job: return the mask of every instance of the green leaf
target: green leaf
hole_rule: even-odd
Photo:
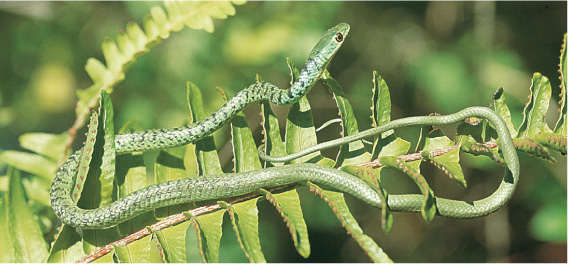
[[[91,162],[88,171],[81,197],[77,204],[80,208],[91,209],[110,204],[116,196],[114,185],[115,173],[115,158],[116,154],[115,150],[113,110],[112,103],[109,96],[105,91],[101,91],[101,99],[99,112],[98,116],[96,138],[93,148]],[[83,237],[84,241],[83,246],[85,252],[89,253],[93,251],[97,248],[116,240],[120,237],[116,227],[98,230],[83,230]]]
[[[406,154],[410,148],[411,144],[411,143],[405,140],[398,137],[393,137],[392,141],[390,140],[389,139],[388,144],[384,144],[381,148],[379,154],[378,152],[378,157],[387,156],[398,156]]]
[[[351,105],[346,98],[340,85],[332,78],[326,69],[321,77],[325,85],[329,87],[334,94],[334,98],[336,102],[342,122],[342,130],[341,134],[343,137],[353,135],[359,133],[358,125]],[[339,152],[337,156],[336,163],[334,167],[338,167],[342,165],[358,164],[359,163],[368,162],[371,158],[371,154],[366,151],[362,140],[357,140],[340,146]]]
[[[88,58],[85,66],[85,70],[91,79],[95,83],[101,83],[108,82],[112,81],[113,75],[112,77],[112,72],[110,72],[102,62],[94,58]],[[94,93],[94,92],[98,93],[99,91],[100,90],[88,89],[92,91],[89,91]],[[81,90],[76,91],[79,93]],[[88,99],[90,98],[86,98],[84,99]]]
[[[392,260],[388,256],[371,238],[364,234],[357,222],[350,212],[348,207],[344,200],[343,193],[325,190],[310,182],[306,183],[312,192],[324,199],[331,208],[338,219],[350,235],[356,240],[359,245],[371,259],[374,262],[387,262],[392,263]]]
[[[297,252],[304,258],[308,258],[311,252],[307,228],[306,224],[304,220],[299,198],[298,193],[294,190],[289,191],[277,194],[273,194],[263,189],[262,188],[259,192],[277,209],[289,230]]]
[[[292,104],[287,116],[285,140],[287,154],[291,154],[312,146],[317,145],[317,138],[310,105],[306,97],[302,97],[298,102]],[[319,151],[291,161],[290,164],[307,162],[315,163],[322,160],[323,156],[322,157]],[[295,82],[300,73],[291,59],[287,57],[287,63],[291,73],[292,80],[291,84]]]
[[[380,173],[383,167],[376,168],[372,168],[360,166],[351,165],[341,167],[341,170],[357,176],[363,179],[376,189],[381,201],[381,227],[385,233],[389,233],[392,228],[393,220],[392,214],[388,205],[388,192],[382,187]]]
[[[185,250],[186,262],[196,263],[199,262],[204,262],[204,258],[201,240],[201,231],[197,228],[197,224],[194,217],[188,212],[183,212],[183,215],[187,217],[193,228],[188,227],[186,231],[185,244]]]
[[[556,133],[539,133],[541,134],[533,135],[530,138],[530,139],[546,147],[548,147],[557,151],[558,151],[564,155],[566,152],[567,143],[567,139],[566,135],[560,135]]]
[[[0,153],[0,160],[1,160],[8,165],[23,171],[25,171],[35,175],[37,175],[50,182],[52,181],[55,176],[57,169],[57,164],[53,161],[40,155],[17,151],[9,150]]]
[[[258,228],[258,210],[256,204],[259,198],[259,197],[239,203],[237,207],[222,201],[219,202],[220,205],[227,209],[236,235],[239,242],[248,259],[252,262],[266,262],[266,261],[262,252],[259,239]]]
[[[457,128],[457,133],[455,139],[455,144],[460,146],[460,150],[466,152],[476,155],[484,155],[490,157],[494,161],[501,164],[504,164],[504,161],[501,157],[499,153],[498,148],[489,148],[480,142],[485,142],[487,128],[491,129],[486,121],[482,121],[474,118],[470,118],[460,122]],[[510,132],[516,134],[516,131]]]
[[[231,216],[232,222],[238,238],[247,257],[253,262],[266,262],[263,254],[261,250],[258,234],[258,210],[256,206],[258,197],[247,201],[231,205],[227,209]],[[241,112],[233,117],[231,121],[231,129],[234,157],[234,168],[236,172],[243,172],[257,170],[262,168],[257,152],[256,146],[249,127],[243,113]]]
[[[155,182],[158,183],[178,179],[188,178],[184,165],[185,146],[162,150],[159,153],[155,164],[154,165],[154,170],[156,179]],[[159,220],[168,216],[188,209],[189,203],[181,204],[155,209],[155,215]]]
[[[47,261],[49,263],[68,263],[76,261],[84,256],[81,237],[73,227],[66,225],[61,226],[61,230],[56,237],[54,242],[51,247]]]
[[[104,56],[108,70],[114,75],[118,74],[120,80],[124,79],[124,73],[122,73],[122,66],[126,63],[126,59],[123,54],[119,51],[118,47],[115,42],[111,39],[107,37],[103,40],[102,47],[103,56]],[[112,92],[112,88],[110,91]]]
[[[137,52],[137,48],[136,47],[135,42],[130,39],[126,30],[120,30],[119,35],[118,33],[117,40],[118,46],[121,52],[125,58],[130,58],[134,57],[135,53]]]
[[[35,133],[28,133],[24,134],[19,137],[19,143],[22,148],[30,150],[36,153],[49,158],[55,161],[59,160],[66,149],[66,141],[69,135],[65,132],[61,134]]]
[[[160,250],[164,256],[165,262],[172,263],[177,263],[190,262],[190,259],[194,261],[198,259],[196,255],[191,257],[186,255],[186,234],[190,225],[190,221],[186,221],[179,224],[162,229],[158,230],[153,230],[153,233],[156,235]]]
[[[147,186],[148,185],[145,165],[142,153],[129,153],[117,156],[117,164],[118,164],[116,172],[116,183],[118,187],[118,200],[133,192]],[[153,212],[147,212],[121,223],[118,226],[120,235],[128,235],[149,225],[156,222]]]
[[[157,6],[152,7],[149,14],[144,19],[144,31],[135,23],[128,23],[125,31],[121,31],[117,38],[119,45],[109,38],[104,39],[102,45],[103,54],[107,65],[91,57],[87,62],[85,69],[93,81],[93,85],[86,89],[77,91],[77,95],[80,99],[76,111],[77,118],[75,126],[82,126],[85,122],[90,110],[96,107],[100,91],[104,89],[111,93],[114,87],[125,78],[125,73],[130,65],[134,63],[137,58],[149,51],[151,47],[155,46],[165,39],[169,37],[171,32],[180,30],[187,26],[194,29],[203,29],[208,32],[213,32],[213,23],[211,17],[222,19],[235,14],[233,4],[237,5],[244,3],[239,1],[227,2],[216,1],[204,2],[185,1],[177,2],[168,1],[163,3],[168,9],[168,14],[161,8]]]
[[[371,109],[372,113],[371,118],[373,122],[371,126],[375,127],[383,125],[391,121],[391,107],[390,92],[386,83],[382,77],[375,71],[373,71],[373,85],[372,104]],[[384,147],[394,141],[396,137],[394,134],[394,130],[389,130],[376,136],[373,146],[372,159],[375,159],[380,156]]]
[[[124,245],[111,244],[114,250],[114,253],[117,259],[121,263],[140,263],[144,262],[157,263],[162,263],[164,262],[155,241],[153,241],[152,236],[146,236],[140,239]],[[111,256],[113,254],[106,254]]]
[[[184,164],[183,158],[185,154],[185,147],[176,147],[178,148],[173,148],[162,150],[159,153],[154,167],[155,175],[156,179],[154,180],[159,183],[176,179],[182,179],[187,177],[187,173],[185,169]]]
[[[91,262],[94,263],[113,263],[115,262],[114,257],[115,253],[114,246],[113,249],[111,251],[104,255],[98,258]]]
[[[9,188],[7,193],[4,197],[5,215],[7,222],[7,234],[11,242],[13,249],[13,258],[14,262],[44,262],[48,255],[47,247],[37,219],[30,210],[26,200],[26,196],[21,181],[20,171],[10,168],[8,171],[9,183]]]
[[[551,98],[551,88],[550,83],[547,77],[543,76],[539,73],[533,73],[532,83],[530,90],[531,94],[529,98],[529,101],[526,105],[523,111],[523,120],[518,130],[518,138],[521,138],[540,133],[550,133],[552,132],[546,123],[545,118]]]
[[[97,111],[93,113],[90,119],[90,123],[88,126],[87,138],[85,142],[84,146],[81,150],[81,155],[79,158],[79,166],[75,180],[75,184],[73,187],[72,198],[75,203],[80,199],[82,192],[86,182],[93,154],[98,133],[98,122],[99,120]]]
[[[291,84],[295,83],[297,79],[300,74],[300,72],[291,58],[287,57],[286,60],[288,67],[290,71],[291,79]]]
[[[420,161],[406,162],[403,160],[396,157],[390,156],[380,157],[380,162],[384,165],[388,167],[394,168],[406,174],[416,183],[424,197],[423,204],[421,210],[422,217],[427,221],[425,222],[430,222],[434,217],[437,211],[436,206],[434,193],[429,186],[423,175],[420,174],[419,169]]]
[[[391,107],[390,92],[388,86],[383,78],[374,70],[372,79],[373,83],[372,106],[371,105],[372,114],[371,118],[373,122],[374,127],[383,125],[391,121]],[[393,130],[389,130],[380,134],[380,138],[384,138],[395,132]]]
[[[2,254],[0,254],[0,262],[5,263],[12,263],[16,262],[16,249],[11,237],[10,236],[10,229],[8,225],[9,220],[8,215],[8,209],[6,205],[6,200],[8,196],[4,194],[0,199],[0,248],[2,248]],[[11,176],[5,176],[0,178],[1,179],[5,179],[9,180]],[[9,181],[7,181],[6,191],[10,190],[8,186]]]
[[[22,179],[22,184],[24,185],[25,191],[27,195],[29,200],[32,200],[38,202],[43,205],[49,208],[51,207],[49,190],[52,183],[44,180],[44,179],[37,177],[27,177]]]
[[[213,136],[210,135],[203,138],[196,142],[195,143],[195,154],[197,158],[198,168],[198,175],[210,175],[221,174],[223,173],[217,153]],[[207,115],[205,112],[203,105],[203,101],[200,89],[194,84],[188,81],[187,84],[187,95],[189,106],[193,121],[203,120]]]
[[[285,146],[280,135],[280,130],[277,118],[272,110],[268,101],[261,101],[261,110],[263,119],[262,124],[264,137],[265,149],[265,153],[269,155],[276,156],[286,156],[286,151]],[[266,161],[265,166],[266,167],[280,166],[285,163],[274,163]]]
[[[288,114],[286,126],[286,153],[291,154],[297,152],[317,144],[317,138],[313,122],[311,109],[308,100],[303,96],[298,102],[293,104]],[[316,162],[322,158],[322,157],[319,151],[291,161],[290,163]]]
[[[461,166],[459,163],[459,153],[460,149],[459,146],[457,148],[453,149],[442,155],[428,158],[433,162],[432,163],[440,169],[460,186],[465,188],[467,185]],[[434,150],[446,149],[454,146],[454,142],[444,135],[440,137],[426,137],[424,149],[426,151]]]
[[[249,127],[243,113],[241,112],[233,117],[231,121],[231,130],[233,147],[235,167],[234,167],[236,172],[241,172],[257,170],[262,168],[257,152],[257,149]]]
[[[141,188],[148,186],[148,177],[146,173],[147,169],[144,162],[144,158],[142,153],[128,153],[116,156],[116,161],[119,165],[116,169],[116,183],[118,187],[118,199],[122,198],[127,195]],[[123,222],[118,225],[120,235],[125,235],[130,234],[151,224],[156,222],[153,212],[146,212],[134,218]],[[137,122],[128,122],[119,130],[119,134],[124,134],[142,130]]]
[[[104,140],[102,161],[101,168],[101,189],[101,206],[109,204],[113,201],[113,191],[114,187],[113,184],[115,176],[115,167],[116,157],[114,123],[114,112],[109,94],[104,89],[101,93],[101,110],[99,123],[103,125],[104,133]]]
[[[517,132],[515,129],[511,119],[511,115],[508,107],[505,102],[506,101],[506,97],[503,89],[501,86],[493,95],[493,107],[495,111],[505,122],[509,130],[511,137],[514,138],[517,136]]]
[[[128,36],[128,37],[135,48],[135,53],[138,52],[143,51],[147,51],[146,47],[146,43],[148,43],[148,39],[138,24],[134,22],[129,22],[126,27],[126,32]]]
[[[222,235],[222,230],[223,216],[225,212],[224,210],[220,210],[206,214],[202,215],[195,218],[197,224],[197,228],[200,232],[199,240],[201,253],[204,258],[203,261],[210,263],[215,263],[219,262],[219,257],[220,243]]]
[[[560,90],[560,102],[559,100],[560,107],[559,111],[560,113],[559,118],[555,126],[554,132],[561,135],[568,136],[567,125],[567,121],[566,104],[568,99],[566,91],[567,85],[567,75],[566,44],[568,41],[568,37],[566,33],[565,33],[563,38],[563,42],[561,52],[559,67],[560,77],[561,81]]]
[[[529,137],[521,138],[520,139],[514,138],[513,140],[514,146],[515,144],[516,149],[522,151],[531,155],[545,159],[553,163],[556,163],[556,160],[552,156],[548,150],[547,148],[536,142],[532,140],[533,135]]]

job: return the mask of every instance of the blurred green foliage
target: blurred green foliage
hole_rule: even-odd
[[[186,29],[175,34],[134,63],[112,95],[116,112],[115,121],[118,128],[130,120],[136,120],[145,128],[174,127],[187,122],[186,80],[202,87],[206,111],[211,112],[224,103],[214,87],[221,87],[233,94],[252,83],[257,72],[264,80],[286,88],[290,80],[285,58],[290,57],[300,66],[313,45],[325,30],[341,21],[352,25],[348,39],[328,69],[343,87],[354,108],[361,130],[370,127],[371,83],[372,71],[377,70],[391,88],[393,119],[433,112],[450,113],[473,105],[489,106],[492,93],[500,87],[504,87],[514,124],[519,125],[532,74],[537,71],[550,78],[553,89],[553,101],[558,101],[558,58],[562,37],[566,30],[566,2],[252,2],[236,7],[237,15],[226,20],[215,20],[215,33]],[[104,37],[114,38],[130,20],[140,24],[152,5],[164,5],[159,2],[0,2],[0,121],[0,150],[18,149],[18,137],[27,132],[62,133],[74,122],[75,91],[93,84],[83,69],[88,57],[104,61],[100,45]],[[387,235],[380,230],[380,213],[350,199],[352,211],[363,229],[395,260],[405,262],[484,262],[488,261],[549,262],[566,260],[566,202],[566,158],[558,156],[556,165],[521,154],[522,176],[516,195],[506,208],[489,217],[467,221],[436,218],[428,225],[416,214],[398,214],[391,233]],[[308,261],[325,262],[368,262],[361,250],[336,222],[324,203],[305,193],[302,199],[313,251]],[[434,177],[434,170],[422,169],[437,194],[449,196],[481,197],[494,190],[503,168],[486,167],[483,158],[464,156],[463,165],[469,188],[461,191],[443,177]],[[266,203],[260,203],[260,228],[261,242],[268,262],[298,262],[303,260],[295,251],[279,215]],[[337,117],[330,93],[320,83],[309,94],[316,125]],[[222,241],[221,262],[246,261],[230,232],[225,232]],[[222,164],[229,164],[231,157],[228,127],[215,134]],[[245,110],[251,128],[260,141],[259,106],[255,105]],[[416,191],[404,188],[412,185],[394,174],[386,183],[401,191]],[[404,129],[398,134],[414,142],[418,129]],[[553,125],[559,105],[552,103],[547,122]],[[333,132],[321,134],[320,142],[339,136],[339,126]],[[276,115],[284,117],[287,107],[276,107]],[[5,164],[0,164],[1,175],[5,175]],[[77,138],[75,150],[84,138]]]

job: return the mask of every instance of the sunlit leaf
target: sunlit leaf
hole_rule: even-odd
[[[73,201],[76,203],[80,198],[87,179],[88,173],[90,168],[90,164],[92,160],[92,156],[95,149],[95,145],[98,133],[98,126],[99,118],[98,113],[94,111],[90,119],[90,123],[88,126],[87,138],[85,141],[84,147],[81,150],[81,155],[79,159],[79,166],[77,171],[77,175],[75,179],[75,183],[73,187],[72,196]]]
[[[7,220],[7,233],[13,248],[13,260],[16,262],[44,262],[48,255],[47,246],[40,228],[37,218],[33,215],[28,206],[21,179],[20,172],[14,169],[9,169],[8,173],[9,181],[9,186],[8,193],[4,196],[5,216]],[[8,242],[8,250],[11,251],[11,248]]]
[[[529,137],[521,138],[520,139],[514,138],[513,141],[514,144],[516,149],[524,152],[534,156],[542,158],[554,163],[556,162],[555,158],[550,153],[547,148],[538,143],[533,140],[532,139],[533,136]]]
[[[164,261],[159,253],[159,249],[156,245],[156,241],[152,241],[152,236],[147,236],[140,239],[127,244],[121,245],[112,244],[114,251],[115,256],[120,263],[140,263],[144,262],[157,263],[163,263]],[[113,254],[106,254],[109,255]]]
[[[550,133],[552,132],[544,120],[549,106],[551,95],[551,87],[548,78],[539,73],[533,73],[532,84],[530,88],[530,93],[529,101],[526,105],[523,111],[523,121],[518,130],[518,137],[520,138],[541,133]]]
[[[115,194],[114,184],[115,166],[115,159],[114,122],[113,117],[114,113],[111,100],[107,93],[104,90],[101,94],[101,100],[98,118],[98,132],[96,132],[96,140],[93,149],[91,162],[85,182],[81,197],[77,204],[80,208],[91,209],[106,205],[112,202]],[[100,247],[120,238],[117,228],[113,227],[112,228],[96,230],[83,230],[83,237],[84,241],[83,246],[85,252],[89,253]]]
[[[322,76],[322,80],[324,80],[324,84],[328,86],[334,94],[334,98],[338,107],[342,122],[342,136],[348,136],[356,134],[359,132],[358,125],[351,105],[348,100],[347,100],[341,87],[331,76],[327,70],[325,70]],[[339,152],[337,156],[335,168],[342,165],[359,164],[357,163],[368,162],[371,158],[371,154],[366,151],[361,140],[357,140],[340,146]]]
[[[49,191],[50,185],[51,187],[51,182],[45,181],[44,179],[37,177],[27,177],[22,179],[22,183],[24,187],[29,200],[32,200],[38,202],[43,205],[47,207],[51,207]]]
[[[214,138],[211,136],[205,136],[195,143],[195,154],[197,158],[198,168],[199,170],[198,175],[214,175],[223,173],[215,146]],[[200,89],[194,84],[190,82],[187,82],[187,95],[189,104],[189,108],[194,122],[204,119],[207,115],[205,112],[203,105],[203,101]]]
[[[262,189],[259,191],[267,200],[273,204],[280,214],[289,230],[296,249],[301,256],[305,258],[309,257],[311,251],[308,236],[307,226],[304,220],[299,198],[298,193],[294,190],[276,194],[274,194]]]
[[[20,170],[28,172],[32,174],[37,175],[51,182],[54,177],[57,170],[57,164],[53,161],[42,156],[25,152],[16,151],[12,150],[7,150],[0,153],[0,160],[9,165]]]
[[[68,136],[68,132],[65,132],[61,134],[35,133],[28,133],[24,134],[19,137],[19,142],[21,147],[32,151],[38,154],[48,157],[53,160],[56,161],[60,159],[64,150],[66,149],[66,140]]]
[[[275,115],[270,106],[270,103],[264,100],[261,104],[261,108],[263,119],[262,123],[264,136],[265,149],[265,153],[272,156],[285,156],[286,154],[285,146],[280,135],[280,129],[278,124],[278,120]],[[279,166],[283,165],[282,161],[281,163],[273,163],[266,160],[265,167]]]
[[[232,140],[234,153],[235,169],[236,172],[241,172],[257,170],[262,168],[257,152],[256,145],[252,136],[252,133],[242,112],[233,117],[231,123]]]
[[[131,193],[148,185],[146,171],[146,167],[144,164],[143,155],[140,153],[130,153],[117,156],[117,163],[118,165],[116,171],[116,182],[119,189],[118,194],[118,200]],[[153,212],[147,212],[140,215],[119,224],[118,227],[121,235],[125,235],[130,234],[151,224],[157,221],[155,220]]]
[[[6,205],[6,200],[8,196],[4,195],[4,196],[0,197],[0,246],[3,250],[3,254],[0,254],[0,262],[5,263],[13,263],[17,261],[16,257],[16,247],[9,234],[10,228],[8,224],[9,221],[8,216],[8,209]],[[7,179],[7,185],[9,184],[10,176],[5,176],[1,179]],[[10,188],[6,185],[6,191]]]
[[[391,263],[392,261],[384,251],[369,237],[365,235],[357,222],[350,212],[348,207],[344,200],[343,194],[339,192],[324,190],[310,182],[307,183],[311,191],[325,200],[327,204],[331,207],[335,215],[347,231],[347,233],[351,235],[370,258],[374,262],[387,262]]]
[[[73,262],[79,259],[84,256],[81,237],[73,227],[67,225],[63,225],[54,242],[51,247],[47,261],[49,263],[68,263]]]
[[[154,165],[154,170],[157,183],[178,179],[183,179],[188,177],[186,169],[185,171],[184,163],[185,147],[180,147],[162,150],[161,150]],[[154,215],[158,218],[163,218],[176,213],[189,209],[189,204],[180,204],[156,209]]]
[[[381,227],[385,233],[389,233],[392,228],[393,220],[392,214],[388,205],[388,192],[382,187],[380,173],[383,167],[374,168],[352,165],[342,166],[341,170],[357,176],[363,179],[368,183],[375,188],[381,200]]]
[[[95,259],[92,263],[111,263],[115,262],[114,259],[115,252],[114,247],[110,252],[100,257]]]
[[[285,140],[286,148],[286,153],[290,154],[298,152],[306,148],[313,146],[317,144],[317,138],[315,130],[311,108],[306,97],[302,97],[298,102],[292,104],[287,116]],[[291,161],[289,163],[316,162],[322,159],[320,152],[319,151]],[[287,58],[287,62],[290,69],[293,83],[297,78],[299,72],[295,66],[291,59]]]
[[[567,149],[567,137],[566,135],[562,135],[555,133],[539,133],[541,134],[533,135],[529,139],[540,144],[544,146],[555,150],[558,151],[563,154],[566,154]]]
[[[460,146],[461,151],[467,152],[476,155],[484,155],[489,157],[496,162],[503,164],[504,160],[500,156],[498,148],[489,148],[482,143],[485,142],[487,128],[493,129],[485,122],[478,119],[471,118],[460,122],[457,128],[457,133],[455,139],[455,144]],[[516,134],[516,131],[510,132]],[[496,100],[496,102],[500,100]]]
[[[153,230],[153,232],[156,236],[160,251],[161,251],[164,256],[165,262],[172,263],[178,263],[189,262],[189,256],[186,256],[186,233],[188,229],[193,229],[190,225],[190,221],[186,221],[179,224],[164,229],[158,230]],[[192,260],[197,260],[200,258],[197,256],[192,256]]]
[[[460,186],[465,188],[467,185],[461,166],[459,163],[459,153],[460,149],[458,145],[458,147],[451,150],[442,155],[434,156],[429,158],[433,163],[436,166],[440,169]],[[425,151],[441,149],[448,149],[454,146],[454,142],[445,136],[440,137],[426,137],[424,149]]]
[[[266,261],[262,252],[258,234],[258,210],[256,204],[259,198],[259,197],[239,203],[237,208],[224,202],[219,202],[220,205],[226,208],[229,214],[233,228],[245,254],[251,262],[266,262]]]
[[[568,125],[566,109],[566,105],[568,98],[566,91],[567,87],[567,80],[568,76],[567,74],[566,45],[568,41],[568,36],[565,32],[563,39],[563,42],[561,52],[559,67],[560,76],[561,80],[560,90],[560,102],[559,100],[560,107],[559,111],[560,115],[558,120],[555,126],[554,132],[562,135],[567,136],[568,135],[567,126]]]
[[[423,203],[421,209],[421,213],[424,219],[429,222],[433,219],[437,211],[436,206],[434,193],[429,186],[423,175],[421,175],[419,169],[420,161],[406,162],[396,157],[390,156],[380,157],[380,162],[384,165],[392,168],[396,168],[406,174],[416,183],[424,197]]]
[[[201,253],[204,257],[204,262],[216,263],[219,262],[220,243],[222,235],[222,230],[223,216],[225,212],[224,210],[219,210],[214,212],[202,215],[195,218],[197,224],[200,231],[200,236],[199,240]]]
[[[289,154],[295,153],[317,144],[317,139],[314,125],[313,124],[312,113],[308,101],[304,96],[298,102],[293,104],[288,114],[286,126],[286,153]],[[292,163],[313,162],[322,159],[319,151],[291,161],[289,162]]]
[[[231,205],[227,209],[230,213],[233,225],[245,253],[252,262],[265,262],[263,254],[260,247],[260,243],[258,235],[258,210],[256,206],[257,198]],[[233,117],[231,123],[231,129],[235,167],[235,172],[243,172],[257,170],[262,168],[257,152],[256,145],[243,113],[241,112]]]
[[[144,19],[144,31],[135,23],[128,23],[125,30],[118,34],[118,45],[110,38],[103,39],[102,48],[106,65],[95,59],[89,59],[85,68],[93,81],[93,85],[86,89],[76,91],[80,100],[76,109],[77,121],[77,126],[83,125],[90,109],[95,108],[100,89],[106,89],[110,94],[117,84],[125,78],[125,73],[129,66],[139,57],[151,48],[170,36],[170,32],[182,30],[185,26],[195,29],[203,29],[208,32],[212,32],[214,27],[211,17],[222,19],[235,14],[234,5],[239,5],[245,3],[241,1],[226,2],[220,1],[186,1],[176,2],[166,1],[164,4],[168,10],[168,14],[160,6],[153,6],[149,14]]]
[[[505,102],[506,101],[506,97],[503,88],[499,88],[493,95],[493,107],[495,111],[505,122],[509,130],[510,134],[512,138],[516,137],[517,133],[515,129],[511,119],[511,115],[508,107]]]

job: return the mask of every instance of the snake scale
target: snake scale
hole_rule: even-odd
[[[261,189],[293,183],[309,181],[327,186],[352,195],[371,205],[380,208],[382,202],[376,190],[360,178],[336,169],[315,164],[295,164],[249,172],[215,175],[197,178],[190,178],[168,181],[145,187],[105,206],[94,209],[84,209],[77,207],[71,198],[71,193],[77,173],[78,161],[82,150],[78,150],[66,161],[55,177],[50,190],[51,204],[56,214],[64,224],[87,229],[106,228],[127,220],[149,210],[185,202],[222,199],[249,193]],[[175,147],[194,142],[212,133],[232,118],[238,112],[251,103],[261,100],[267,100],[278,105],[287,105],[295,102],[305,95],[318,80],[332,58],[341,46],[349,31],[349,25],[342,23],[327,31],[312,50],[298,78],[289,90],[283,90],[269,83],[256,83],[242,90],[218,110],[206,118],[190,125],[177,128],[151,130],[119,135],[115,138],[116,150],[118,154]],[[471,218],[490,214],[499,208],[510,199],[519,178],[519,164],[515,149],[506,124],[494,111],[483,107],[471,107],[451,115],[414,117],[396,120],[382,126],[370,129],[349,137],[342,138],[318,145],[296,155],[304,155],[319,148],[332,147],[399,127],[412,125],[445,124],[455,123],[472,116],[488,119],[494,125],[499,137],[499,144],[508,168],[501,184],[493,194],[482,200],[470,202],[436,198],[438,214],[445,217],[462,218]],[[389,195],[388,205],[391,210],[419,212],[423,201],[423,196],[417,194]],[[278,159],[265,154],[260,152],[261,157],[267,159]],[[280,160],[289,160],[296,156],[280,157]]]

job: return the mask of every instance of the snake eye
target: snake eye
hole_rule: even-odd
[[[342,42],[343,40],[343,34],[339,33],[338,32],[335,36],[335,40],[338,42]]]

